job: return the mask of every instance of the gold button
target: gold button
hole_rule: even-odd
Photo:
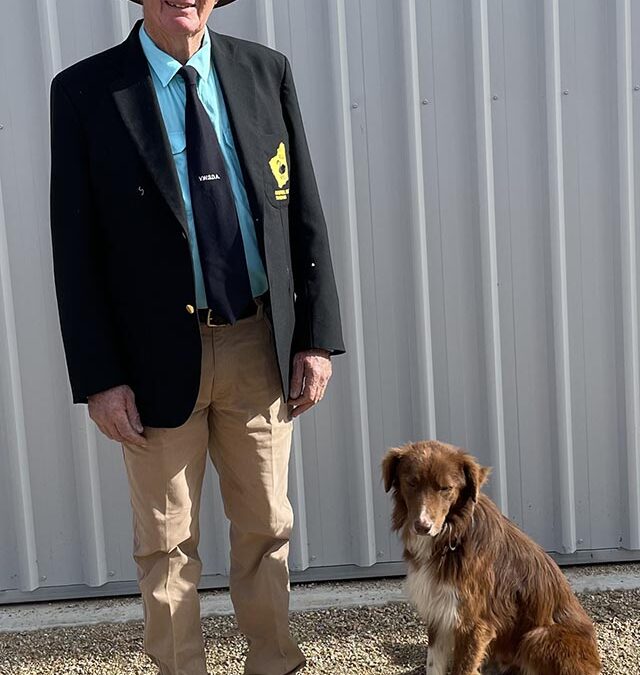
[[[186,304],[186,309],[189,314],[193,314],[195,312],[195,308],[190,304]]]

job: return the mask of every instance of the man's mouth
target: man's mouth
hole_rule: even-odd
[[[182,10],[193,8],[195,8],[195,3],[188,3],[182,2],[184,3],[174,2],[169,2],[169,0],[165,0],[167,5],[171,7],[176,8]]]

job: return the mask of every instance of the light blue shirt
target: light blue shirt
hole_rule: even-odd
[[[186,65],[193,66],[199,75],[197,87],[198,94],[214,126],[228,172],[240,226],[253,295],[257,297],[267,290],[268,282],[259,251],[256,233],[242,174],[220,85],[211,58],[211,43],[209,31],[205,30],[202,46],[189,60]],[[189,241],[195,276],[197,307],[208,307],[197,241],[190,192],[186,152],[185,119],[186,93],[183,78],[176,75],[182,64],[156,46],[142,25],[139,33],[141,44],[149,64],[156,94],[169,139],[184,201],[187,218]]]

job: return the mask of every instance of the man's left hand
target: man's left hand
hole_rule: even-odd
[[[323,398],[329,380],[332,374],[332,365],[329,351],[321,349],[312,349],[296,353],[293,360],[293,369],[291,381],[289,404],[294,407],[290,416],[296,417],[307,411]]]

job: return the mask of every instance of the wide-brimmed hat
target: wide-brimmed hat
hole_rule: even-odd
[[[215,6],[215,8],[221,7],[229,4],[235,0],[218,0],[218,1]],[[143,4],[143,0],[131,0],[134,2],[141,5]]]

